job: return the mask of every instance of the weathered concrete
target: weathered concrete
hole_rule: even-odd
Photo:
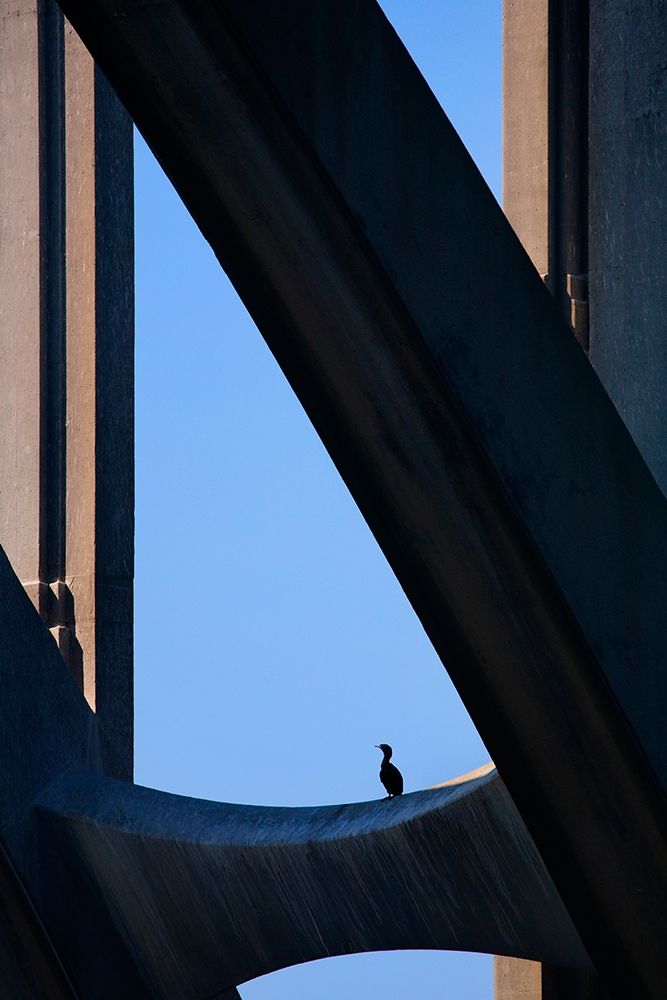
[[[562,305],[569,272],[572,321],[590,299],[589,358],[663,491],[667,490],[665,383],[667,376],[667,294],[663,271],[667,248],[665,220],[667,191],[665,52],[667,48],[667,20],[660,0],[638,5],[630,0],[590,0],[585,4],[546,0],[504,0],[504,208],[538,270],[549,277],[550,287]]]
[[[504,956],[496,956],[494,960],[494,1000],[542,1000],[542,964],[534,961],[515,959]]]
[[[549,0],[503,0],[503,206],[508,218],[541,276],[548,278],[549,264],[549,70],[548,50],[549,28]]]
[[[131,121],[70,25],[65,24],[64,49],[66,95],[65,132],[68,141],[66,254],[68,262],[67,335],[66,471],[65,522],[66,582],[71,593],[77,638],[83,649],[83,692],[119,751],[116,775],[131,778],[133,749],[134,424],[133,142]]]
[[[38,93],[39,63],[37,0],[27,0],[22,4],[3,2],[0,12],[0,145],[3,151],[0,157],[0,454],[0,540],[9,552],[20,578],[36,589],[39,579],[40,493],[40,396],[41,362],[38,339],[41,321],[39,295],[33,292],[40,287],[40,214],[39,121]],[[39,594],[31,594],[39,604]]]
[[[577,0],[503,0],[503,208],[514,229],[583,348],[589,350],[588,281],[587,147],[588,143],[588,4]],[[577,994],[571,981],[562,987],[557,973],[549,969],[529,970],[524,962],[504,958],[496,959],[495,1000],[513,1000],[515,994],[525,1000],[541,1000],[548,995],[553,1000],[569,1000]]]
[[[0,195],[2,218],[0,237],[0,541],[89,701],[112,736],[117,751],[114,773],[128,777],[132,770],[133,389],[133,310],[132,123],[53,0],[0,0]]]
[[[0,897],[2,901],[0,908],[0,985],[2,996],[10,1000],[76,1000],[76,994],[39,918],[5,851],[0,844]]]
[[[64,968],[78,996],[112,1000],[124,995],[141,998],[212,996],[244,980],[290,964],[335,953],[405,947],[497,950],[586,968],[590,961],[527,831],[500,780],[489,766],[470,778],[394,800],[306,809],[262,808],[203,802],[141,788],[104,776],[110,759],[108,741],[65,667],[47,631],[6,560],[0,552],[0,675],[3,691],[0,708],[0,840],[34,908],[34,943],[27,933],[17,905],[8,906],[8,919],[0,922],[0,973],[4,956],[23,957],[4,945],[4,931],[17,934],[37,968],[50,956],[50,972],[67,984]],[[0,851],[0,880],[7,881]]]
[[[90,889],[81,865],[66,873],[53,841],[40,839],[33,802],[49,783],[79,772],[102,775],[113,770],[116,751],[68,671],[48,631],[0,549],[0,675],[3,695],[0,701],[0,882],[4,910],[0,922],[0,994],[12,1000],[64,1000],[72,995],[83,998],[131,996],[148,1000],[144,982],[107,916],[105,908],[86,907]]]
[[[370,2],[250,2],[130,3],[123,0],[63,0],[63,5],[109,76],[235,283],[326,444],[454,679],[533,835],[595,961],[619,995],[662,996],[667,990],[661,923],[667,904],[664,711],[667,683],[664,619],[667,518],[664,501],[617,414],[460,142],[378,8]]]
[[[591,361],[663,491],[667,492],[667,285],[664,274],[667,251],[667,17],[663,1],[649,0],[639,5],[631,0],[590,0],[591,36],[590,63],[590,247]]]
[[[506,0],[504,7],[504,208],[540,273],[547,273],[548,286],[565,310],[583,347],[664,493],[667,483],[665,386],[667,377],[667,357],[664,332],[667,322],[665,203],[667,199],[667,90],[664,85],[667,24],[663,3],[636,4],[625,0],[594,0],[584,3],[559,0]]]
[[[594,974],[541,963],[503,956],[496,956],[494,962],[494,1000],[604,1000],[607,996],[598,977]]]
[[[239,806],[192,800],[93,776],[71,775],[39,795],[38,808],[66,866],[84,866],[109,911],[113,925],[146,978],[150,997],[179,1000],[216,995],[223,989],[288,965],[342,953],[410,948],[497,951],[530,956],[580,968],[590,968],[590,962],[526,830],[495,771],[488,769],[486,774],[392,800],[300,809]]]
[[[503,7],[503,208],[530,256],[585,351],[589,348],[588,264],[588,60],[589,32],[587,3],[574,0],[505,0]]]
[[[11,891],[4,893],[6,920],[0,931],[3,959],[1,992],[8,997],[30,997],[30,992],[11,994],[13,984],[22,982],[21,967],[32,968],[37,976],[43,973],[42,993],[36,991],[34,996],[59,996],[55,985],[62,977],[63,957],[48,959],[47,953],[59,951],[53,943],[47,905],[40,889],[42,860],[38,857],[32,804],[40,788],[60,774],[83,769],[105,769],[110,761],[99,735],[96,719],[73,681],[49,633],[4,555],[0,550],[0,675],[2,687],[0,706],[0,841],[9,859],[8,865],[0,857],[0,876]],[[82,921],[74,899],[67,895],[51,903],[59,913],[59,920],[69,919],[69,936],[85,932],[86,921]],[[36,908],[37,918],[31,917],[31,907]],[[104,956],[100,953],[99,960],[104,969]]]

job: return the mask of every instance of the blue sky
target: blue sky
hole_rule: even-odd
[[[137,341],[136,781],[161,789],[224,801],[292,805],[366,800],[380,796],[378,742],[391,742],[409,790],[425,787],[479,765],[488,757],[440,662],[358,510],[238,297],[139,136],[136,145]],[[500,198],[501,68],[501,0],[384,0],[382,5],[496,194]],[[333,959],[283,971],[242,986],[243,1000],[443,998],[491,1000],[491,961],[488,957],[438,953],[389,953]]]

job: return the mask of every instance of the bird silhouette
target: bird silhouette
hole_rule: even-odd
[[[383,760],[381,765],[379,774],[380,780],[388,793],[387,799],[403,793],[403,778],[401,773],[395,765],[389,762],[393,752],[392,747],[387,744],[381,744],[375,746],[383,752]]]

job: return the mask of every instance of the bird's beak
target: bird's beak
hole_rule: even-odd
[[[379,745],[374,745],[374,748],[380,748]]]

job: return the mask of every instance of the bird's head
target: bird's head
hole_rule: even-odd
[[[391,756],[393,752],[391,746],[383,743],[375,746],[379,749],[388,757],[392,757]]]

